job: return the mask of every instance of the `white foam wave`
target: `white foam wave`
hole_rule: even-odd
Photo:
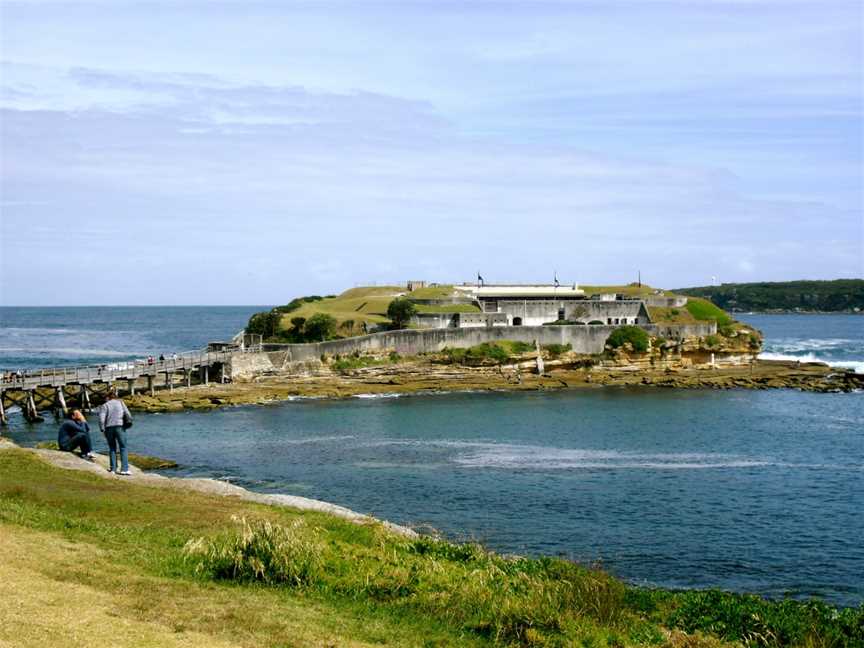
[[[69,348],[43,348],[36,350],[31,348],[11,347],[0,347],[0,353],[16,353],[27,354],[30,356],[65,356],[88,357],[127,357],[136,355],[135,351],[119,351],[107,349]],[[137,352],[137,354],[143,354],[143,352]]]
[[[356,394],[352,396],[353,398],[364,399],[379,399],[398,398],[403,395],[399,393],[393,393],[389,392],[387,393],[366,393]]]
[[[648,453],[579,449],[547,448],[532,446],[486,444],[484,450],[465,454],[454,459],[455,463],[464,467],[476,468],[537,469],[549,470],[598,468],[603,469],[681,469],[738,468],[762,467],[772,465],[769,461],[745,457],[708,453]]]
[[[811,338],[807,339],[795,338],[780,338],[766,341],[766,348],[779,352],[795,352],[829,350],[857,350],[864,349],[864,340],[844,338]]]
[[[279,444],[290,445],[300,445],[324,443],[336,441],[345,441],[357,438],[353,435],[327,435],[329,436],[311,437],[296,439],[283,439],[279,441]]]
[[[764,352],[759,354],[758,358],[766,360],[798,361],[803,362],[818,362],[826,364],[833,367],[840,368],[851,369],[857,373],[864,373],[864,360],[852,359],[828,359],[823,357],[819,357],[812,353],[797,355],[786,353]]]

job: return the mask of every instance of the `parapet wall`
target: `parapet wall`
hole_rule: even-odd
[[[348,355],[355,353],[381,352],[392,350],[402,355],[414,355],[441,351],[445,348],[465,348],[497,340],[510,340],[542,344],[570,344],[575,352],[583,354],[598,354],[603,352],[607,338],[618,326],[598,325],[570,326],[529,326],[446,329],[404,330],[383,332],[340,340],[305,344],[265,344],[262,349],[268,353],[273,365],[319,359],[323,355]],[[651,335],[657,335],[670,339],[703,336],[716,333],[716,323],[691,325],[647,325],[641,326]]]

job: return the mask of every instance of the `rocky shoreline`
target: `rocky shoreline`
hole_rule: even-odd
[[[385,365],[365,367],[345,372],[334,371],[325,364],[303,373],[260,375],[241,382],[202,385],[129,397],[126,401],[132,409],[145,412],[162,412],[212,409],[225,406],[270,403],[301,398],[346,398],[350,397],[482,391],[531,391],[611,387],[707,389],[790,389],[826,393],[849,392],[864,388],[864,376],[832,368],[820,363],[757,360],[749,363],[708,368],[698,367],[672,368],[668,366],[652,368],[648,362],[614,360],[590,365],[584,358],[545,361],[544,373],[538,375],[533,368],[535,360],[507,366],[472,366],[440,364],[424,357]]]

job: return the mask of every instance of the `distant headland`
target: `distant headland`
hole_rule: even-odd
[[[724,283],[720,285],[675,289],[679,294],[708,299],[721,308],[731,312],[802,313],[864,313],[864,279],[838,279],[825,281],[815,280],[803,280],[782,282]]]

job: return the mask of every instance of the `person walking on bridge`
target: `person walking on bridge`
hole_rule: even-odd
[[[100,428],[104,435],[109,447],[109,472],[121,475],[130,475],[129,469],[126,432],[132,425],[132,418],[127,406],[118,396],[114,389],[109,389],[106,401],[99,410],[99,418]],[[121,469],[117,472],[117,454],[119,448],[121,459]]]

